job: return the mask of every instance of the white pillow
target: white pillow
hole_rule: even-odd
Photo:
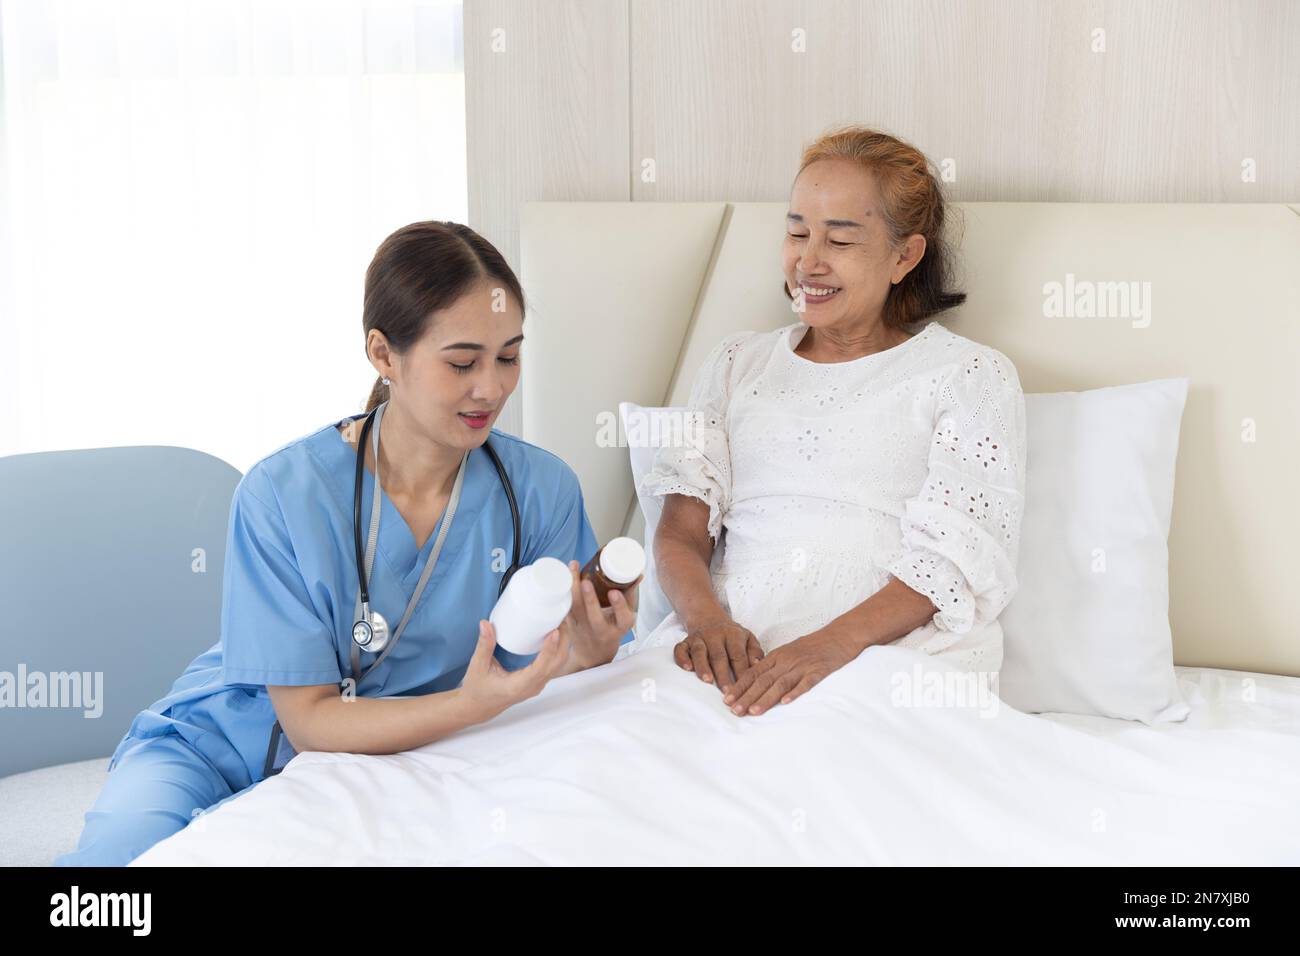
[[[1022,712],[1060,712],[1136,720],[1148,723],[1183,720],[1190,712],[1177,687],[1168,614],[1168,541],[1180,424],[1188,389],[1186,377],[1085,391],[1026,395],[1027,455],[1026,498],[1018,565],[1019,589],[999,618],[1005,635],[998,696]]]
[[[672,419],[679,419],[689,410],[683,407],[643,407],[626,401],[619,404],[620,421],[628,442],[631,471],[645,525],[643,545],[647,556],[645,576],[638,590],[638,612],[634,632],[636,639],[646,638],[674,609],[659,584],[653,549],[654,534],[662,514],[664,500],[662,496],[643,495],[639,487],[642,477],[651,470],[657,449],[681,430],[670,425]],[[710,570],[718,568],[725,543],[725,532],[714,551]]]

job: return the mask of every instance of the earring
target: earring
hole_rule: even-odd
[[[390,382],[389,378],[385,377],[382,378],[382,384],[387,387],[390,383]]]

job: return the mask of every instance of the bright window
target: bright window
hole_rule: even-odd
[[[244,470],[276,447],[360,409],[375,376],[364,356],[361,309],[364,272],[378,243],[396,228],[419,219],[466,220],[467,203],[461,3],[358,0],[0,0],[3,58],[0,297],[0,454],[136,444],[178,445],[207,451]]]

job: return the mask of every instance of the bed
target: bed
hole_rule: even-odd
[[[873,647],[797,701],[756,718],[734,718],[712,688],[674,666],[668,647],[650,647],[598,669],[566,677],[489,723],[400,756],[302,753],[280,774],[226,801],[140,857],[133,865],[348,864],[1300,864],[1300,593],[1289,580],[1299,560],[1300,496],[1293,495],[1300,415],[1300,209],[1284,205],[972,203],[957,205],[967,304],[943,317],[951,329],[1012,356],[1027,393],[1081,390],[1181,375],[1192,382],[1181,430],[1168,554],[1172,657],[1187,719],[1153,724],[1072,713],[1023,713],[972,686],[967,706],[929,706],[923,687],[961,687],[962,674],[897,646]],[[530,300],[523,436],[562,455],[578,472],[598,539],[643,532],[624,447],[597,438],[623,400],[649,406],[682,404],[700,359],[729,331],[776,328],[792,320],[777,284],[784,203],[531,203],[522,214],[522,278]],[[1142,320],[1055,321],[1043,313],[1044,286],[1077,278],[1149,282],[1151,312]],[[583,389],[560,387],[579,367]]]

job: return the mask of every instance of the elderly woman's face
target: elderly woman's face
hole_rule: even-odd
[[[879,318],[891,283],[900,280],[919,261],[924,249],[924,237],[914,236],[903,249],[890,248],[886,225],[881,218],[879,196],[873,176],[851,161],[838,159],[813,162],[798,175],[791,192],[783,252],[783,265],[787,287],[798,305],[802,285],[804,309],[800,316],[807,325],[818,327],[855,324]],[[828,294],[817,294],[826,289],[837,290]]]

